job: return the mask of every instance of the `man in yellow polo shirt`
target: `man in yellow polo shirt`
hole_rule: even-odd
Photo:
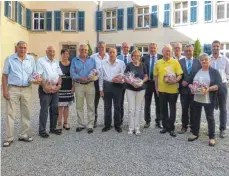
[[[172,58],[172,47],[171,45],[168,45],[164,46],[162,51],[163,57],[162,59],[157,61],[155,65],[154,71],[155,83],[156,90],[159,97],[160,105],[160,109],[162,120],[163,129],[159,133],[164,133],[169,132],[172,137],[176,137],[176,133],[174,132],[175,128],[174,124],[176,119],[176,105],[178,93],[178,83],[182,77],[182,73],[183,73],[182,69],[178,61]],[[168,104],[169,102],[170,114],[171,115],[168,115]]]

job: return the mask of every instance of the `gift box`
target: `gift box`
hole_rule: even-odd
[[[96,69],[92,69],[88,77],[93,81],[99,80],[98,79],[98,73]]]

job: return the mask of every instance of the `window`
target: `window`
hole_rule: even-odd
[[[12,13],[13,9],[12,6],[13,8],[13,1],[9,1],[8,4],[8,17],[11,19],[13,19],[13,11]]]
[[[217,20],[224,20],[229,19],[229,2],[227,1],[217,1]]]
[[[149,28],[150,20],[149,7],[140,7],[142,8],[138,8],[137,11],[137,28]]]
[[[142,56],[145,55],[149,54],[148,53],[148,46],[136,46],[136,47],[142,54]]]
[[[64,30],[67,31],[76,31],[76,12],[64,12]]]
[[[175,19],[174,17],[175,21],[175,24],[187,24],[188,22],[188,1],[183,2],[175,3]]]
[[[21,21],[22,19],[21,23],[24,27],[26,24],[26,14],[25,7],[23,6],[21,6]]]
[[[44,28],[45,24],[43,23],[45,23],[44,16],[45,18],[44,13],[45,12],[33,12],[33,30],[44,30]]]
[[[116,28],[116,20],[117,22],[116,14],[116,10],[112,10],[114,11],[106,11],[106,15],[105,19],[106,23],[106,30],[115,30]]]
[[[221,46],[220,53],[225,56],[229,58],[229,43],[223,43],[225,44],[221,44]]]

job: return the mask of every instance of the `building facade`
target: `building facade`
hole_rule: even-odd
[[[107,42],[107,49],[110,47],[117,47],[119,54],[121,51],[121,45],[123,41],[129,42],[132,51],[136,47],[145,55],[148,51],[148,44],[154,42],[158,44],[160,53],[163,45],[176,42],[180,42],[184,45],[193,43],[199,38],[203,49],[206,53],[211,53],[211,42],[216,39],[222,42],[221,54],[229,56],[229,36],[226,31],[229,27],[229,1],[163,1],[155,0],[151,1],[98,1],[84,2],[76,1],[70,2],[66,1],[48,2],[24,1],[5,1],[1,2],[1,64],[3,64],[5,58],[15,51],[16,41],[23,40],[29,44],[28,52],[32,54],[37,58],[44,56],[47,45],[52,45],[56,47],[58,59],[60,55],[61,48],[69,48],[71,52],[71,57],[77,55],[77,51],[79,44],[88,42],[96,52],[96,43],[100,40]]]

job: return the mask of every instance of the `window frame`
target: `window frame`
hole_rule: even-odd
[[[73,32],[77,31],[77,29],[78,25],[77,27],[78,18],[77,20],[78,16],[77,11],[63,11],[63,19],[62,17],[63,21],[62,20],[63,25],[62,30],[65,32]],[[68,30],[70,29],[65,29],[65,24],[64,24],[67,19],[69,20],[69,27],[73,28],[72,27],[72,24],[71,26],[72,20],[76,19],[75,20],[75,29],[72,29]],[[71,16],[72,13],[75,13],[75,17],[73,19]],[[69,13],[69,17],[65,17],[65,13]]]
[[[207,1],[207,3],[204,2],[204,9],[205,9],[206,6],[211,5],[211,20],[205,21],[205,20],[204,18],[204,23],[208,23],[213,21],[213,13],[212,15],[213,9],[213,1]],[[204,15],[206,13],[205,10],[204,11]]]
[[[13,17],[13,3],[16,3],[13,1],[9,1],[8,6],[8,18],[14,20]],[[10,14],[9,12],[10,9]],[[10,15],[10,16],[9,17],[9,15]]]
[[[133,46],[136,47],[134,48],[140,51],[142,55],[140,56],[148,55],[149,53],[149,48],[148,50],[149,46],[145,44],[143,45],[140,44],[138,45]],[[144,48],[147,48],[147,50],[145,53]],[[141,51],[138,49],[141,48]]]
[[[117,9],[112,9],[104,11],[105,15],[104,14],[105,18],[105,24],[104,22],[105,26],[105,31],[113,31],[117,30],[117,21],[118,23],[117,19],[118,13],[117,15]],[[116,23],[116,24],[114,28],[112,28],[112,22],[114,18]],[[110,29],[107,28],[107,20],[110,20]],[[107,13],[110,12],[111,14],[111,16],[109,17],[107,17]],[[116,13],[115,17],[113,16],[113,12],[115,12]]]
[[[192,2],[188,1],[182,1],[180,2],[174,2],[174,8],[173,6],[174,15],[173,13],[174,17],[174,21],[173,19],[174,26],[177,26],[188,25],[189,23],[194,24],[190,22],[190,11],[191,5],[190,3]],[[187,10],[187,22],[185,23],[183,23],[183,16],[184,10]],[[180,23],[176,23],[176,12],[180,12]],[[175,9],[176,4],[181,4],[181,7],[179,9]],[[184,3],[187,2],[187,7],[185,8],[183,8],[183,3]],[[198,4],[197,2],[197,6],[198,8]],[[194,5],[193,7],[195,7]]]
[[[137,7],[136,14],[136,29],[146,29],[150,28],[150,22],[151,18],[150,7],[148,6],[139,6],[141,7]],[[142,27],[139,27],[138,24],[138,17],[141,16],[142,16]],[[149,16],[148,26],[149,27],[145,26],[145,16],[149,15],[147,16]],[[140,14],[138,13],[139,9],[143,9],[143,12]],[[148,8],[148,13],[145,13],[145,8]]]
[[[228,21],[229,19],[229,17],[227,17],[227,12],[228,14],[229,9],[227,9],[227,4],[229,4],[229,1],[217,1],[216,4],[216,18],[217,22],[224,21]],[[221,5],[224,4],[224,11],[225,9],[224,14],[224,18],[220,19],[218,19],[218,5]]]
[[[25,6],[21,4],[21,15],[22,19],[21,24],[22,26],[26,26],[26,10]]]
[[[223,56],[227,57],[227,55],[225,54],[229,53],[229,49],[226,49],[226,45],[229,45],[229,42],[224,42],[226,43],[221,43],[221,47],[223,44],[223,49],[220,49],[220,54],[221,52]]]
[[[46,24],[46,13],[43,11],[33,11],[32,14],[32,31],[45,31],[46,30],[46,26],[45,28]],[[40,28],[40,24],[41,22],[39,21],[44,20],[44,25],[43,23],[44,28],[42,29]],[[33,28],[35,27],[34,23],[35,25],[35,20],[38,20],[38,29]],[[34,17],[34,14],[37,13],[39,14],[39,17],[37,18]],[[40,16],[42,12],[44,16],[42,19]]]

